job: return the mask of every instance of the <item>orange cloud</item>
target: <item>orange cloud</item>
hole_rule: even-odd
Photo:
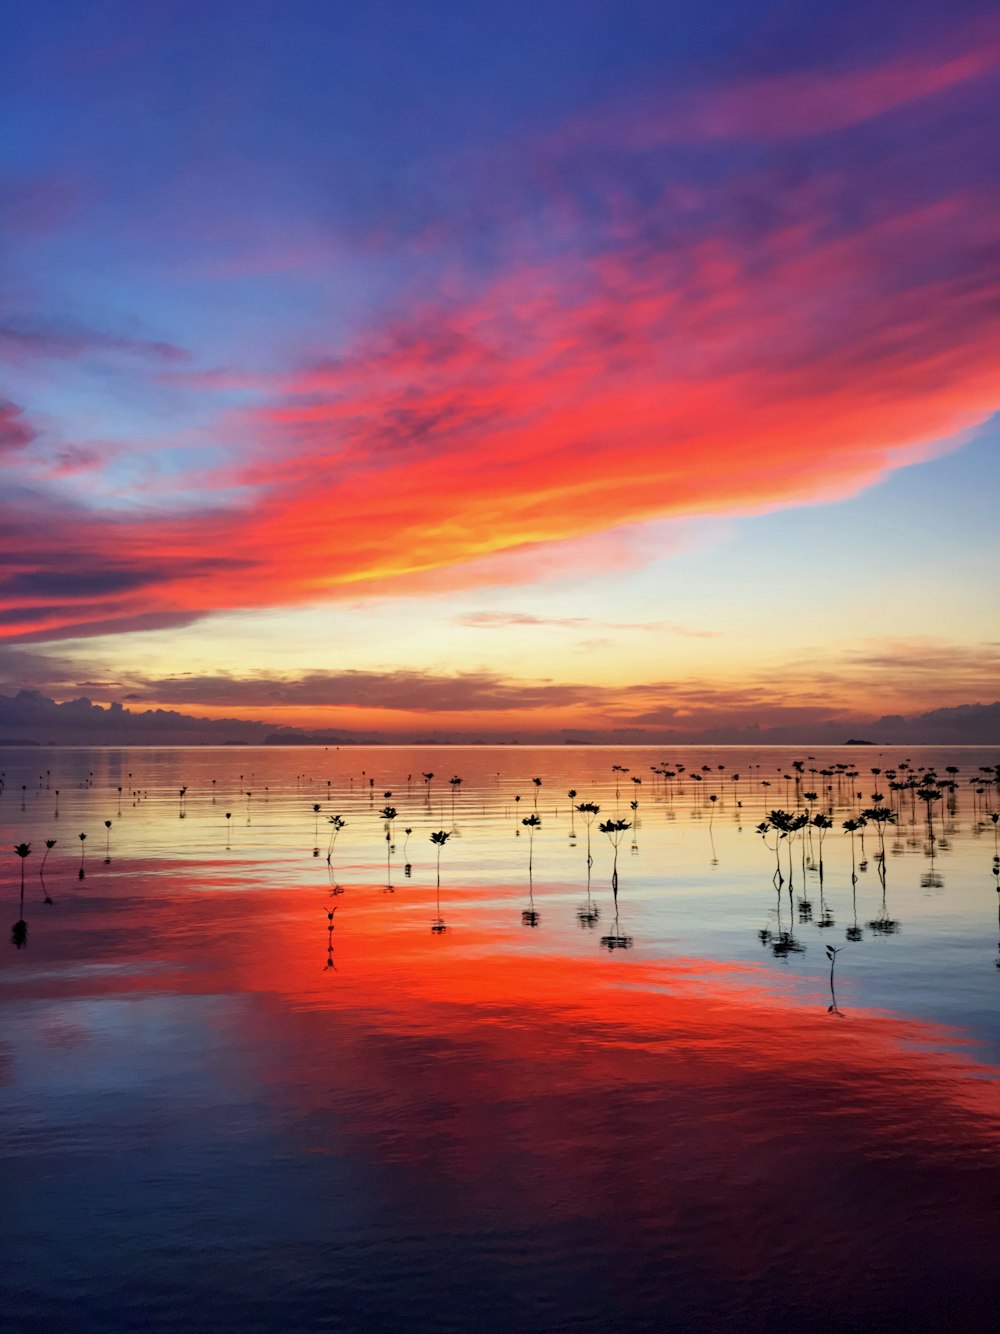
[[[9,502],[1,550],[10,576],[0,586],[0,634],[39,639],[183,622],[215,609],[264,606],[537,576],[550,545],[591,540],[647,521],[754,512],[848,496],[985,419],[997,406],[996,366],[1000,349],[1000,278],[995,261],[997,191],[973,171],[957,182],[945,169],[967,146],[930,121],[920,171],[908,161],[854,169],[851,155],[787,173],[731,162],[721,180],[690,183],[688,206],[658,159],[634,180],[624,156],[605,179],[597,171],[573,183],[568,205],[554,182],[540,212],[541,243],[513,245],[487,270],[452,264],[432,295],[390,317],[335,356],[319,354],[294,375],[262,377],[257,399],[217,422],[218,441],[238,441],[226,466],[182,477],[183,502],[151,496],[149,512],[96,510],[39,492]],[[860,118],[893,108],[909,87],[922,107],[937,89],[972,87],[994,55],[991,47],[920,64],[911,87],[904,60],[864,74]],[[814,95],[802,133],[842,129],[858,80],[845,76]],[[739,89],[713,95],[723,121],[742,107]],[[226,370],[217,393],[255,383],[236,370]],[[10,406],[6,421],[16,440],[31,429]],[[587,187],[598,194],[597,221],[577,198]],[[770,122],[757,118],[746,129],[766,140]],[[102,576],[84,587],[76,576],[93,566]],[[784,117],[788,99],[762,100]]]

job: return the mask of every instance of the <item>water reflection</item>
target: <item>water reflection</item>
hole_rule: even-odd
[[[5,1255],[18,1283],[16,1329],[139,1327],[151,1309],[165,1328],[322,1328],[334,1310],[343,1329],[867,1329],[987,1329],[992,1321],[1000,1114],[992,892],[1000,921],[1000,864],[986,781],[941,790],[930,824],[907,774],[927,784],[930,762],[882,757],[875,783],[859,778],[845,756],[722,755],[707,771],[635,751],[615,773],[606,754],[442,755],[437,765],[463,781],[434,788],[422,754],[371,752],[345,759],[303,752],[233,756],[46,753],[71,828],[100,838],[120,787],[130,796],[92,863],[55,844],[49,785],[19,775],[7,794],[8,847],[48,844],[39,871],[46,912],[32,915],[11,850],[3,889],[25,935],[3,949],[0,1141],[15,1189]],[[220,822],[255,792],[253,824],[222,852]],[[882,847],[866,787],[887,792],[897,819]],[[396,840],[388,809],[402,831],[403,876],[391,897]],[[325,877],[316,873],[321,826],[329,831]],[[946,896],[923,882],[947,866]],[[619,865],[615,840],[631,831],[630,855]],[[535,899],[537,858],[546,929]]]
[[[591,883],[592,869],[592,860],[588,853],[586,865],[586,901],[577,910],[577,919],[582,927],[592,929],[600,919],[600,909],[593,899]]]
[[[48,1164],[60,1166],[60,1215],[80,1191],[89,1190],[93,1208],[77,1219],[70,1251],[101,1274],[101,1240],[155,1219],[180,1324],[232,1328],[242,1303],[211,1269],[236,1245],[243,1303],[292,1303],[286,1322],[314,1328],[338,1283],[309,1281],[333,1247],[360,1302],[347,1328],[386,1318],[403,1291],[384,1275],[401,1265],[414,1306],[409,1328],[432,1329],[431,1294],[469,1323],[484,1280],[508,1303],[477,1327],[507,1329],[516,1290],[530,1328],[553,1299],[552,1272],[564,1276],[548,1328],[604,1329],[615,1310],[624,1326],[769,1328],[776,1312],[806,1312],[819,1267],[840,1319],[865,1329],[944,1328],[984,1307],[993,1280],[989,1223],[996,1201],[997,1085],[969,1054],[947,1049],[949,1033],[910,1021],[840,1010],[830,967],[830,1012],[842,1016],[834,1033],[809,1006],[782,998],[780,976],[691,960],[631,966],[628,987],[586,958],[523,955],[514,938],[470,926],[464,950],[428,955],[384,898],[352,899],[352,927],[332,959],[339,905],[327,910],[327,958],[318,977],[312,955],[313,909],[244,891],[237,911],[226,888],[205,884],[186,924],[182,876],[152,902],[127,904],[112,938],[84,911],[73,917],[79,967],[15,1042],[13,1116],[20,1117],[44,1068],[27,1055],[44,1025],[69,1018],[84,1030],[83,1045],[56,1048],[63,1092],[40,1103],[48,1147],[20,1186],[45,1236]],[[92,1089],[115,1089],[116,1149],[124,1168],[94,1191],[91,1171],[106,1161],[107,1121],[74,1112],[73,1087],[84,1076]],[[138,1028],[98,986],[101,966],[129,961],[133,1014],[148,1014]],[[142,1167],[153,1126],[167,1114],[180,1131],[158,1154],[156,1187]],[[16,1244],[10,1257],[41,1303],[42,1253]],[[187,1022],[171,1026],[162,969],[173,969],[172,993],[198,1004]],[[762,1273],[771,1285],[777,1305],[754,1318]],[[125,1288],[134,1302],[150,1280],[138,1264]],[[264,1248],[286,1250],[292,1269],[263,1264]],[[205,1010],[206,995],[238,997],[237,1006]],[[265,932],[270,946],[264,959],[245,947]],[[104,1312],[102,1292],[88,1291],[89,1310]],[[913,1213],[912,1174],[919,1173],[920,1212]],[[234,1208],[241,1179],[253,1207]],[[956,1270],[952,1237],[968,1238]],[[779,1218],[795,1245],[774,1240]],[[170,1195],[169,1181],[184,1192],[183,1210]],[[860,1271],[850,1261],[860,1246],[867,1258]],[[2,1121],[8,1144],[17,1122]]]
[[[889,915],[886,899],[886,872],[884,858],[878,865],[878,876],[882,891],[880,908],[875,917],[867,923],[868,928],[875,933],[883,936],[896,934],[900,929],[901,923]],[[922,875],[921,881],[922,885],[927,877]]]
[[[336,905],[333,908],[327,911],[327,949],[325,967],[328,970],[334,970],[336,966],[334,958],[334,936],[335,914],[337,910]]]

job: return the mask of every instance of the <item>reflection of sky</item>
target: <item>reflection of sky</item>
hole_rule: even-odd
[[[555,824],[546,812],[536,848],[537,933],[520,926],[524,881],[471,893],[465,868],[485,855],[470,813],[442,859],[444,937],[428,931],[435,909],[426,854],[417,847],[414,879],[383,895],[372,856],[361,884],[358,845],[344,892],[335,897],[304,849],[297,868],[243,863],[241,893],[233,893],[228,854],[136,862],[124,851],[70,886],[58,867],[56,905],[32,909],[28,951],[2,955],[5,1007],[0,1133],[9,1191],[0,1207],[23,1326],[64,1324],[71,1303],[79,1329],[148,1309],[165,1325],[246,1328],[251,1307],[262,1327],[315,1328],[337,1302],[343,1329],[388,1328],[405,1308],[411,1328],[469,1327],[510,1328],[513,1311],[529,1327],[607,1329],[609,1320],[692,1329],[712,1323],[760,1331],[813,1312],[818,1271],[829,1308],[872,1331],[977,1326],[992,1306],[997,1074],[957,1031],[926,1021],[929,990],[904,992],[906,1013],[878,1014],[854,960],[872,946],[920,959],[920,907],[908,892],[903,936],[861,945],[839,956],[841,1019],[828,1014],[823,966],[701,959],[685,951],[675,928],[695,906],[677,887],[713,894],[702,863],[703,821],[678,821],[665,849],[654,843],[651,808],[638,861],[624,856],[621,907],[635,950],[609,957],[573,920],[580,891],[553,875]],[[180,852],[209,799],[192,771],[192,807],[182,825],[160,797],[115,825],[122,848],[143,823]],[[290,806],[265,826],[287,844],[312,805],[284,788]],[[336,903],[335,971],[326,970],[327,908]],[[843,908],[843,847],[831,858],[831,894]],[[642,883],[647,856],[656,860],[662,913]],[[732,877],[736,844],[719,829],[720,871]],[[604,856],[596,858],[595,895],[609,913]],[[483,794],[466,751],[469,804]],[[948,885],[953,912],[964,880],[951,865]],[[753,907],[773,897],[762,867]],[[237,758],[175,753],[190,765]],[[278,752],[266,777],[277,792],[283,760]],[[823,933],[797,928],[817,955]],[[286,757],[290,788],[303,752]],[[565,775],[546,769],[543,793]]]
[[[382,808],[388,801],[398,809],[388,871],[396,892],[378,925],[401,950],[414,929],[420,943],[434,871],[430,832],[455,830],[441,856],[445,914],[459,940],[505,954],[591,959],[611,917],[611,846],[594,825],[591,890],[602,914],[599,930],[583,932],[575,916],[587,892],[585,817],[570,819],[568,789],[601,805],[600,822],[616,812],[610,764],[623,763],[620,813],[632,820],[629,802],[638,799],[639,826],[625,837],[619,855],[621,921],[641,965],[680,959],[714,961],[774,997],[823,1009],[829,1000],[826,945],[848,946],[838,960],[838,1000],[846,1010],[897,1012],[962,1030],[1000,1055],[994,1007],[997,907],[991,870],[992,824],[972,830],[972,775],[997,758],[988,748],[811,750],[804,791],[828,781],[808,771],[853,762],[866,803],[876,786],[870,768],[890,769],[906,756],[912,765],[959,766],[957,814],[936,810],[938,887],[922,883],[929,866],[922,802],[913,823],[904,798],[901,824],[887,836],[886,914],[902,926],[889,937],[868,926],[883,913],[873,834],[852,901],[850,841],[840,828],[848,810],[839,807],[825,842],[823,895],[813,868],[802,882],[798,847],[792,908],[785,885],[779,905],[772,880],[776,862],[754,829],[769,808],[794,808],[794,788],[780,778],[797,754],[778,749],[712,748],[676,750],[521,747],[502,750],[475,748],[60,750],[6,753],[7,842],[31,841],[27,886],[30,954],[46,986],[60,973],[103,994],[181,986],[177,955],[167,942],[196,944],[203,924],[214,969],[217,933],[252,931],[262,882],[275,893],[275,911],[298,913],[299,895],[324,898],[332,878],[354,896],[381,892],[387,872]],[[720,795],[714,816],[690,780],[669,800],[649,766],[711,764],[698,791]],[[529,838],[520,821],[534,809],[536,790],[543,825],[531,842],[539,932],[510,932],[527,903]],[[50,956],[51,930],[67,911],[104,952],[98,962],[73,948]],[[759,933],[791,928],[806,949],[776,963]],[[263,939],[217,947],[229,962],[267,953]],[[170,923],[160,961],[145,956],[154,919]],[[44,880],[55,907],[42,905],[37,869],[46,838],[55,836]],[[347,819],[328,868],[329,815]],[[80,831],[87,832],[85,882],[78,881]],[[429,803],[421,775],[430,763],[436,771]],[[111,819],[111,865],[104,864],[105,819]],[[451,775],[463,776],[452,816]],[[864,940],[849,942],[855,911]],[[801,899],[810,903],[810,921],[799,920]],[[22,782],[28,785],[23,813],[17,798]],[[193,917],[187,922],[181,905],[192,898]],[[150,925],[144,925],[137,903],[148,906]],[[834,926],[819,926],[825,906]]]

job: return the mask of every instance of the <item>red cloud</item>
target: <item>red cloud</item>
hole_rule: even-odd
[[[21,408],[10,402],[0,399],[0,454],[25,448],[35,440],[35,432],[27,421]]]
[[[887,160],[853,170],[851,155],[789,174],[732,163],[724,181],[690,183],[690,208],[668,174],[652,193],[634,182],[631,196],[598,175],[582,182],[603,192],[601,221],[552,192],[560,221],[544,241],[508,253],[489,279],[454,268],[438,295],[391,318],[336,357],[318,356],[291,378],[261,385],[264,397],[220,425],[222,439],[239,441],[239,460],[182,485],[234,500],[195,510],[104,514],[35,496],[11,513],[0,545],[10,577],[0,586],[2,634],[35,639],[181,621],[213,609],[270,605],[487,579],[500,568],[531,579],[549,544],[576,541],[653,519],[753,512],[849,495],[984,419],[995,409],[1000,320],[996,189],[972,170],[958,181],[946,171],[950,160],[975,155],[951,123],[925,130],[920,168]],[[975,81],[993,47],[919,67],[919,95]],[[903,65],[865,74],[867,115],[892,105]],[[103,572],[91,589],[35,576],[90,565]],[[833,110],[812,128],[835,129],[846,94],[835,80],[825,94]],[[717,98],[720,115],[740,99],[736,91]]]

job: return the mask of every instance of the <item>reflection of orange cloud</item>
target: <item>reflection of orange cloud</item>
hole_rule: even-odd
[[[784,981],[768,970],[686,959],[653,963],[634,957],[546,955],[538,937],[518,935],[520,892],[491,894],[491,912],[509,913],[511,928],[483,927],[470,891],[448,887],[442,905],[452,933],[431,936],[432,897],[409,883],[394,898],[354,885],[337,899],[336,972],[325,971],[327,896],[322,888],[294,885],[262,895],[236,873],[195,871],[160,872],[134,900],[108,894],[90,925],[85,903],[72,914],[73,956],[80,965],[115,958],[115,972],[83,967],[60,982],[61,993],[90,995],[134,989],[242,998],[226,1047],[240,1053],[238,1099],[270,1108],[283,1159],[348,1154],[391,1175],[378,1206],[389,1218],[414,1179],[429,1193],[418,1232],[573,1227],[600,1237],[599,1253],[646,1299],[678,1250],[709,1276],[703,1302],[737,1282],[752,1291],[778,1268],[787,1301],[812,1301],[821,1262],[824,1300],[846,1327],[863,1327],[874,1296],[899,1308],[902,1328],[975,1328],[963,1315],[991,1275],[1000,1105],[994,1072],[957,1048],[945,1029],[849,1008],[843,1020],[827,1015],[824,997],[787,998]],[[208,1009],[205,1024],[230,1022]]]

